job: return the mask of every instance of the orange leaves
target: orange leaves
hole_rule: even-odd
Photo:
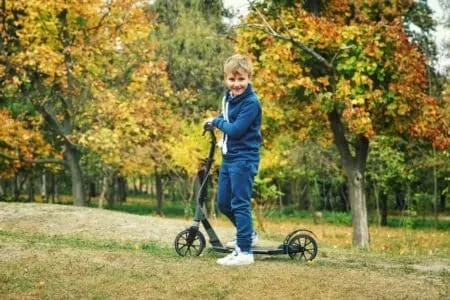
[[[318,115],[337,109],[342,115],[348,134],[361,134],[369,138],[376,133],[402,134],[409,131],[416,136],[429,137],[442,148],[449,145],[443,136],[448,135],[444,120],[440,115],[441,108],[432,104],[426,95],[427,81],[426,58],[408,38],[403,26],[402,16],[414,2],[409,0],[384,1],[372,0],[331,0],[324,3],[324,8],[318,17],[303,10],[300,5],[294,8],[281,9],[276,12],[260,11],[264,16],[264,21],[258,13],[251,13],[246,20],[250,23],[269,24],[276,33],[284,38],[250,27],[243,29],[238,42],[241,51],[252,53],[257,61],[255,78],[254,82],[257,90],[262,92],[262,99],[281,108],[283,118],[272,118],[293,128],[304,126],[314,128],[313,122],[304,122],[309,113]],[[334,70],[330,72],[319,59],[306,50],[304,46],[308,47],[331,63]],[[287,111],[295,111],[298,116],[294,118],[289,117]],[[314,110],[308,110],[314,103],[319,103]],[[317,117],[316,121],[321,122],[322,118]]]
[[[371,114],[361,107],[350,107],[345,108],[342,115],[343,120],[347,125],[350,132],[357,135],[362,135],[369,139],[375,135],[375,133],[370,115]]]
[[[429,96],[425,96],[425,100],[422,104],[422,108],[419,112],[415,122],[411,124],[410,131],[413,136],[424,137],[429,139],[435,149],[440,150],[448,149],[450,146],[450,128],[448,122],[448,118],[446,121],[444,112],[439,107],[435,99]]]
[[[342,24],[347,23],[350,21],[363,22],[368,22],[383,19],[391,20],[405,15],[408,9],[414,4],[414,0],[396,0],[392,1],[376,0],[355,0],[351,1],[347,0],[330,0],[325,2],[326,9],[324,13],[328,18],[333,19],[338,23]]]
[[[0,161],[1,170],[0,175],[7,177],[13,175],[18,168],[29,165],[31,164],[23,161],[44,158],[54,155],[52,147],[45,141],[40,131],[31,124],[15,120],[6,110],[0,109],[0,153],[10,158],[6,160],[2,158]]]

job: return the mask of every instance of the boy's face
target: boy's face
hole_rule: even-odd
[[[225,74],[225,82],[227,87],[231,92],[233,96],[237,96],[242,94],[246,89],[250,81],[250,77],[248,73],[242,70],[238,72],[234,72]]]

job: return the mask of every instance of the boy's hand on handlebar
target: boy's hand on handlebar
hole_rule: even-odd
[[[211,117],[207,118],[204,122],[204,126],[207,122],[208,123],[212,124],[212,122],[214,119],[214,117]]]
[[[203,126],[204,130],[211,130],[213,127],[212,120],[213,122],[214,117],[209,117],[211,118],[206,119],[203,124]]]

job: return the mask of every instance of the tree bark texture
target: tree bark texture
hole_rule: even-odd
[[[161,175],[157,169],[155,172],[156,193],[157,203],[156,214],[160,216],[164,215],[163,214],[163,187]]]
[[[387,194],[383,192],[380,194],[380,198],[381,216],[381,220],[380,225],[382,226],[386,226],[388,225],[387,221],[388,215],[388,196],[386,195]]]
[[[73,205],[78,206],[83,206],[86,204],[83,185],[83,176],[82,171],[80,165],[80,155],[77,149],[67,142],[65,142],[65,149],[64,153],[65,159],[69,167],[71,175],[72,187],[72,197]]]
[[[367,138],[361,135],[353,142],[354,152],[350,151],[350,144],[346,139],[344,126],[341,122],[339,114],[336,109],[328,114],[328,116],[335,143],[341,157],[348,181],[348,194],[351,207],[353,231],[353,246],[369,249],[369,235],[367,215],[367,211],[364,176],[368,152],[369,142]]]

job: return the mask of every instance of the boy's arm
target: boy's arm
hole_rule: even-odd
[[[238,115],[236,119],[233,123],[227,122],[224,120],[222,115],[216,118],[211,123],[232,138],[238,138],[242,136],[256,118],[260,112],[260,106],[258,101],[247,101],[244,102],[241,110]]]
[[[223,119],[223,114],[221,114],[216,117],[212,117],[208,118],[203,122],[205,123],[203,124],[210,123],[212,124],[214,119],[219,119],[223,120],[224,118]]]

